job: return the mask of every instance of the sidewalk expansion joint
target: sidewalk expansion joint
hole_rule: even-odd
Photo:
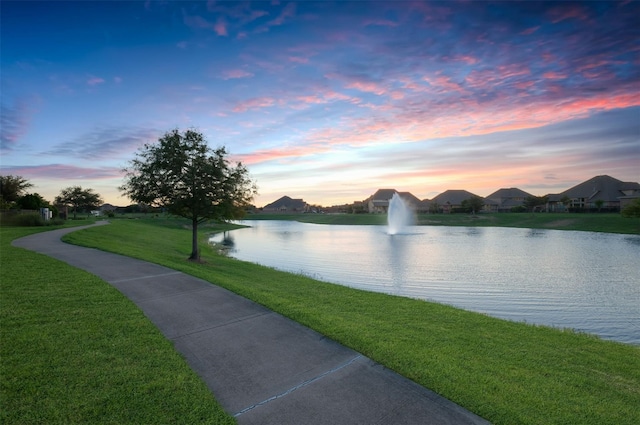
[[[108,281],[110,283],[119,283],[138,280],[150,279],[160,277],[170,276],[175,275],[182,274],[182,272],[175,271],[177,272],[172,272],[160,274],[142,276],[138,277],[127,278]]]
[[[245,413],[279,398],[286,396],[299,389],[307,386],[317,381],[342,369],[350,365],[359,359],[363,357],[363,356],[359,354],[354,357],[346,362],[337,366],[303,382],[279,394],[273,396],[267,399],[253,405],[249,406],[233,415],[234,417],[238,417]]]
[[[189,332],[170,337],[170,339],[175,341],[182,338],[191,336],[199,333],[206,332],[210,330],[224,327],[248,320],[252,320],[264,316],[276,314],[271,311],[266,311],[264,312],[254,313],[214,325],[196,329],[189,331]]]

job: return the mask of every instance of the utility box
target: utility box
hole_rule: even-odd
[[[52,217],[52,212],[48,209],[50,208],[40,208],[40,213],[42,218],[46,221],[50,220]]]

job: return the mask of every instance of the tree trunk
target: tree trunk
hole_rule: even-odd
[[[195,261],[199,260],[198,239],[198,221],[196,217],[195,216],[192,220],[192,252],[190,258],[189,256],[189,260],[193,260]]]

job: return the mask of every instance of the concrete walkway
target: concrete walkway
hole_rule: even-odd
[[[175,346],[195,372],[204,380],[216,398],[227,411],[236,417],[239,424],[281,425],[342,424],[488,424],[484,420],[455,404],[372,361],[368,358],[259,305],[205,281],[158,265],[102,251],[65,244],[60,239],[62,235],[83,228],[79,227],[35,234],[14,241],[12,245],[42,253],[99,276],[129,297]]]

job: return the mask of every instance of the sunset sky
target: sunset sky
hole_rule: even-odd
[[[503,187],[517,187],[536,195],[560,192],[595,175],[607,174],[623,181],[640,181],[640,2],[595,2],[373,1],[271,2],[105,1],[1,1],[1,31],[1,175],[20,175],[35,185],[30,190],[51,201],[63,188],[76,185],[96,190],[106,202],[123,206],[131,203],[116,190],[123,182],[121,171],[142,144],[155,141],[170,129],[200,129],[212,147],[226,146],[232,160],[244,162],[260,191],[254,202],[260,207],[285,195],[326,206],[366,199],[381,187],[407,191],[424,200],[449,189],[465,189],[483,197]]]

